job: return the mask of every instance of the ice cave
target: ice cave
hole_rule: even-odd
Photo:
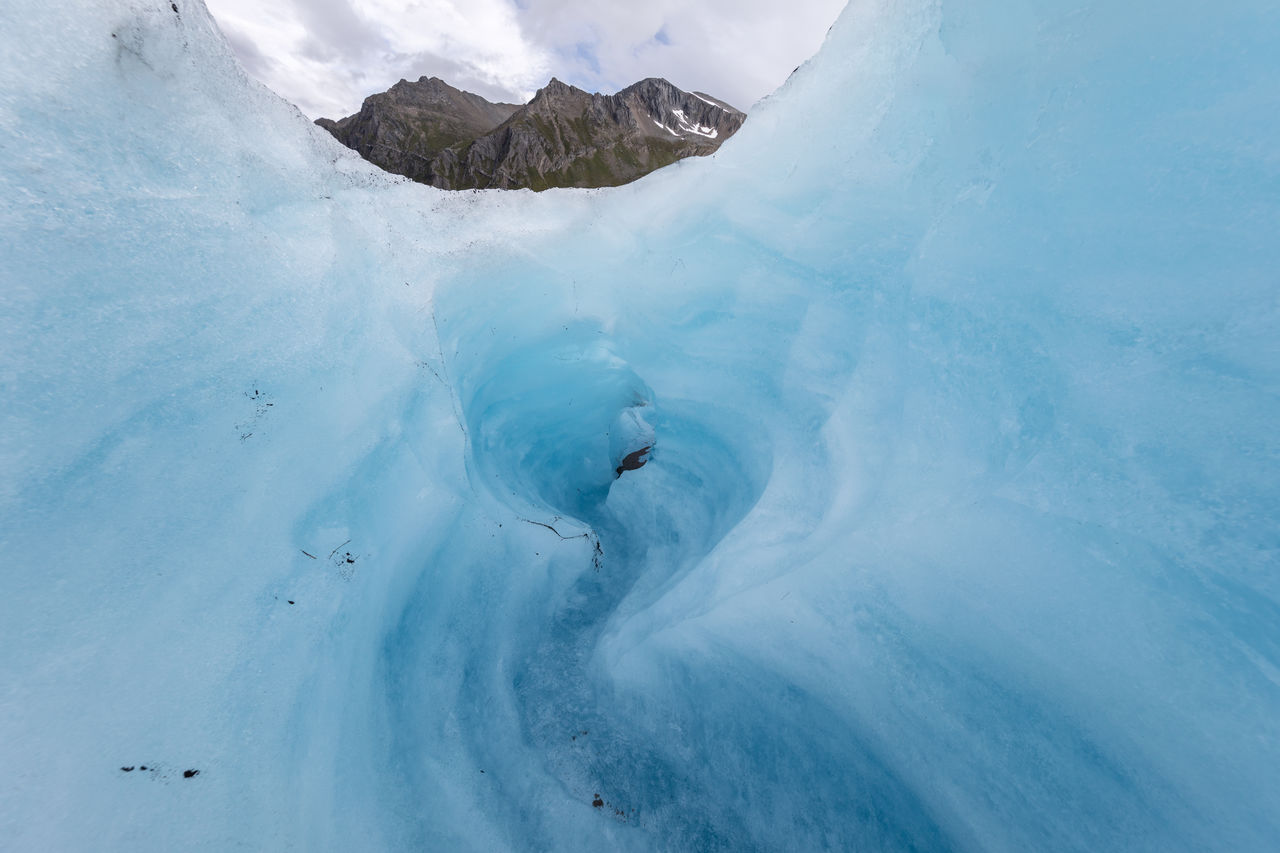
[[[682,162],[617,190],[444,193],[379,172],[242,72],[200,0],[2,0],[0,11],[0,846],[8,850],[847,851],[1277,851],[1280,841],[1280,6],[1271,0],[852,0],[821,47],[714,157]]]

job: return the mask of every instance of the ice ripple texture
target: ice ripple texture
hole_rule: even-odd
[[[446,194],[379,174],[243,75],[203,7],[187,2],[13,3],[0,7],[0,510],[1,836],[7,849],[846,850],[1273,850],[1280,846],[1279,468],[1280,223],[1280,10],[1271,4],[867,0],[847,8],[823,46],[714,158],[682,163],[617,191]],[[621,454],[652,444],[649,464],[616,477]]]

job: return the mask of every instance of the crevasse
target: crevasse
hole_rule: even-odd
[[[1279,217],[1280,11],[1270,4],[865,0],[846,9],[821,50],[718,152],[614,190],[444,194],[373,170],[241,73],[202,5],[181,0],[46,4],[15,0],[0,8],[0,518],[1,836],[7,849],[850,850],[1269,850],[1280,846],[1278,548]],[[619,456],[653,442],[652,461],[617,478]]]

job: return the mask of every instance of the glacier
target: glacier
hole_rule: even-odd
[[[203,6],[191,0],[5,1],[0,14],[0,552],[4,560],[0,616],[0,839],[11,850],[1274,850],[1280,847],[1280,88],[1280,7],[1267,1],[855,0],[822,46],[715,157],[678,164],[617,190],[447,194],[380,174],[242,73]],[[616,476],[622,455],[651,444],[649,464]]]

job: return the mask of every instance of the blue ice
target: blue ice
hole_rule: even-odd
[[[9,2],[0,7],[0,676],[0,834],[7,849],[602,850],[1272,850],[1280,848],[1280,240],[1280,6],[1247,0],[1227,4],[864,0],[848,7],[822,47],[715,157],[681,163],[619,190],[447,194],[378,173],[241,72],[205,9],[194,1]],[[647,464],[617,473],[627,455],[648,447]]]

